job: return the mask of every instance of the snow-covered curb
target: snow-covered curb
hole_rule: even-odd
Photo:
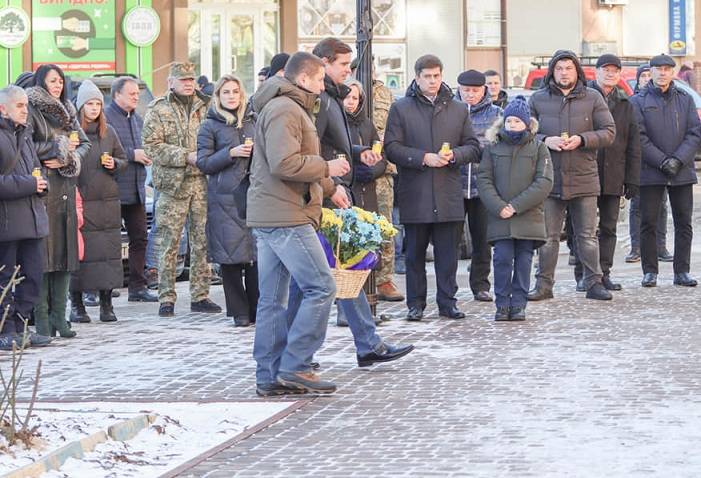
[[[2,478],[35,478],[50,470],[58,470],[70,458],[81,458],[88,452],[92,451],[96,445],[106,442],[108,438],[118,441],[125,441],[130,439],[156,420],[156,415],[139,415],[129,419],[121,421],[109,427],[107,431],[102,430],[82,439],[74,441],[52,452],[33,463],[5,474]]]

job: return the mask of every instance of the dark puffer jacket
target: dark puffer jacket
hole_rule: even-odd
[[[585,86],[583,82],[585,77],[576,55],[568,51],[558,51],[550,61],[548,73],[544,79],[544,87],[534,93],[529,100],[532,114],[540,123],[538,139],[543,140],[547,137],[559,136],[566,131],[570,137],[577,135],[582,138],[582,145],[573,151],[550,151],[554,172],[554,185],[550,195],[565,200],[578,197],[599,196],[600,190],[597,160],[597,149],[609,146],[613,143],[616,133],[614,120],[601,94],[594,90]],[[566,97],[554,83],[553,73],[555,64],[561,59],[572,59],[577,69],[578,79],[575,87]]]
[[[319,95],[320,103],[315,123],[321,146],[321,155],[328,161],[333,160],[336,154],[344,154],[351,165],[351,171],[341,178],[334,178],[336,183],[341,183],[349,189],[352,185],[353,173],[352,166],[359,161],[360,152],[365,149],[351,141],[348,121],[343,104],[343,100],[349,92],[347,85],[334,83],[327,75],[324,80],[325,90]]]
[[[487,131],[503,113],[500,107],[493,104],[486,86],[485,87],[485,93],[481,101],[477,104],[473,106],[467,105],[470,113],[470,118],[473,130],[479,141],[482,149],[489,143],[485,136]],[[469,163],[460,167],[462,177],[463,193],[465,198],[469,199],[479,197],[477,182],[477,177],[479,168],[479,164]],[[462,102],[459,91],[455,98]]]
[[[72,274],[70,287],[71,291],[102,290],[109,290],[123,286],[124,275],[121,257],[121,206],[117,174],[126,167],[126,156],[114,129],[108,125],[105,137],[99,138],[97,122],[89,123],[85,131],[92,145],[88,154],[82,163],[78,184],[83,203],[83,214],[84,222],[81,231],[85,246],[85,253],[78,272]],[[115,168],[109,171],[101,165],[100,157],[103,152],[107,152],[114,158]]]
[[[469,162],[478,163],[480,152],[479,143],[472,128],[467,106],[455,99],[449,85],[443,84],[433,103],[420,92],[415,80],[408,89],[405,97],[392,104],[385,134],[385,149],[388,160],[397,165],[399,170],[398,200],[401,223],[464,222],[464,208],[461,177],[458,167]],[[445,141],[451,144],[455,163],[441,168],[430,168],[422,165],[425,153],[437,153]]]
[[[634,107],[625,94],[615,88],[605,99],[616,124],[616,136],[612,145],[598,150],[597,158],[599,177],[602,195],[622,196],[624,192],[624,184],[640,185],[640,164],[641,160],[639,128],[635,117]],[[590,81],[589,86],[605,96],[603,92],[595,81]]]
[[[352,189],[354,204],[359,207],[369,211],[378,212],[378,203],[375,180],[382,176],[385,172],[387,167],[387,161],[384,159],[369,169],[372,174],[372,180],[368,182],[358,181],[358,176],[354,177]],[[357,145],[366,146],[372,146],[374,141],[379,141],[379,136],[372,120],[365,115],[365,108],[364,95],[361,95],[358,109],[353,113],[347,113],[349,127],[349,131],[352,142]],[[356,165],[355,170],[356,174],[359,168],[369,168],[364,165]]]
[[[693,99],[686,93],[672,84],[665,94],[651,82],[631,99],[635,108],[636,116],[640,130],[640,138],[642,153],[642,163],[640,177],[640,186],[667,185],[677,186],[697,183],[697,177],[694,166],[694,158],[701,145],[701,125]],[[674,178],[668,177],[658,168],[667,157],[677,157],[684,165]]]
[[[208,176],[208,194],[207,231],[208,253],[211,262],[222,264],[242,264],[256,261],[256,249],[254,240],[245,220],[238,215],[233,193],[246,173],[250,159],[243,157],[230,157],[229,150],[243,143],[245,137],[254,137],[255,131],[254,116],[245,116],[240,129],[235,124],[227,125],[224,117],[211,107],[206,119],[201,126],[197,138],[197,167]]]
[[[535,137],[538,129],[537,120],[531,119],[530,132],[516,145],[503,131],[503,120],[498,121],[490,131],[489,136],[494,142],[485,148],[478,178],[481,200],[489,212],[487,234],[489,243],[504,239],[534,240],[536,247],[543,245],[547,237],[544,216],[544,202],[552,188],[553,172],[548,148]],[[517,213],[510,218],[504,220],[498,215],[507,204],[511,204]]]
[[[135,111],[128,113],[118,106],[113,100],[105,109],[105,114],[108,122],[114,129],[123,147],[128,161],[125,169],[119,172],[117,177],[120,190],[120,200],[123,205],[144,204],[146,200],[145,191],[146,169],[145,165],[134,161],[134,149],[143,149],[141,133],[143,128],[143,120]]]
[[[45,201],[49,222],[49,234],[45,243],[47,249],[44,272],[61,271],[74,271],[79,268],[76,207],[75,196],[77,177],[80,173],[81,162],[87,155],[90,149],[90,142],[78,123],[75,110],[71,103],[63,103],[52,97],[43,87],[31,87],[26,90],[29,101],[29,122],[33,131],[33,141],[40,161],[58,159],[64,166],[58,169],[44,169],[44,173],[49,181],[49,194],[45,197]],[[79,131],[80,145],[72,152],[68,152],[68,137],[72,131]]]
[[[32,132],[30,127],[17,125],[8,118],[0,118],[0,243],[4,242],[42,238],[48,236],[48,218],[44,202],[38,197],[36,180],[32,175],[33,169],[41,166],[36,154],[31,138]]]

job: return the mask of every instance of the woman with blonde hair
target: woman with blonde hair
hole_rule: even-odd
[[[225,294],[227,316],[233,317],[235,326],[247,326],[254,323],[258,298],[258,280],[255,243],[251,232],[246,226],[246,221],[238,215],[233,192],[245,175],[252,155],[255,117],[246,109],[247,101],[243,83],[235,75],[223,75],[214,87],[213,100],[206,119],[200,127],[197,144],[197,167],[208,176],[208,201],[207,234],[209,261],[220,264]]]

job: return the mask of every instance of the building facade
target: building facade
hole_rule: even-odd
[[[172,61],[192,61],[212,82],[226,72],[236,72],[250,92],[254,88],[256,75],[277,51],[309,50],[321,38],[334,35],[354,45],[356,0],[0,0],[0,85],[13,80],[19,73],[48,62],[59,63],[70,75],[89,76],[97,72],[107,74],[132,73],[144,79],[157,95],[165,91],[168,66]],[[413,77],[413,62],[424,53],[435,53],[445,62],[444,80],[453,85],[458,74],[466,68],[500,70],[508,86],[521,86],[536,56],[550,56],[556,49],[567,48],[583,55],[597,56],[605,51],[627,56],[648,56],[671,51],[681,60],[696,60],[695,38],[701,26],[701,9],[696,9],[693,0],[429,0],[372,0],[374,27],[373,51],[377,76],[396,91],[403,91]],[[32,25],[24,31],[20,26],[26,22]],[[147,10],[155,13],[157,26]],[[10,9],[21,10],[26,19]]]

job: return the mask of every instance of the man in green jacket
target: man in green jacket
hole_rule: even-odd
[[[195,89],[196,72],[192,63],[173,63],[170,69],[168,94],[156,99],[150,104],[145,117],[142,136],[145,153],[153,162],[153,184],[159,194],[155,213],[161,239],[161,248],[159,256],[159,317],[172,317],[177,296],[175,288],[177,253],[182,230],[188,218],[190,249],[190,291],[192,312],[219,313],[222,309],[209,299],[210,271],[207,259],[206,223],[207,211],[207,184],[205,175],[196,167],[197,134],[201,123],[205,120],[210,98]]]

